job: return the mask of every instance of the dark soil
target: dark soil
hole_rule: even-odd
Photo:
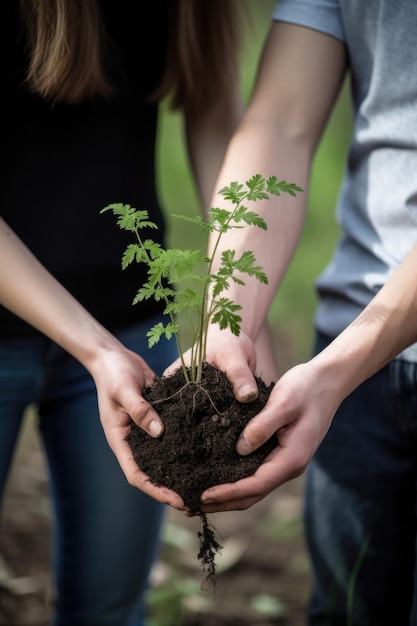
[[[274,384],[267,386],[261,378],[257,377],[259,396],[254,402],[242,404],[235,399],[231,383],[223,372],[206,363],[203,368],[202,379],[199,383],[186,383],[182,369],[178,369],[173,375],[158,379],[154,385],[145,389],[143,395],[157,410],[166,426],[162,438],[149,440],[149,436],[133,422],[127,439],[137,464],[155,484],[166,486],[181,495],[187,508],[201,519],[202,527],[199,533],[200,549],[198,556],[209,579],[215,583],[215,556],[222,548],[216,538],[216,530],[201,509],[200,495],[209,487],[238,480],[253,474],[261,463],[277,444],[277,437],[273,437],[256,451],[245,457],[239,455],[235,450],[237,439],[248,421],[260,411],[266,403]]]

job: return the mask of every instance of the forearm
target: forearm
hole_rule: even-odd
[[[231,285],[227,296],[243,307],[242,330],[254,339],[288,267],[299,239],[305,215],[312,159],[343,80],[346,64],[345,50],[341,42],[315,31],[282,23],[275,23],[272,27],[263,51],[254,89],[243,119],[229,146],[216,186],[216,191],[235,180],[242,184],[258,173],[267,178],[271,176],[295,184],[305,190],[294,197],[283,194],[247,207],[263,216],[269,229],[265,231],[252,227],[229,231],[223,237],[215,260],[218,266],[222,250],[235,250],[237,257],[247,250],[254,252],[257,264],[263,267],[269,281],[267,287],[253,279],[245,280],[246,286]],[[210,205],[228,208],[221,197],[215,195]],[[212,237],[209,244],[212,251],[214,242]],[[329,69],[325,72],[321,71],[324,65]]]
[[[287,270],[299,240],[305,217],[311,160],[302,140],[288,137],[279,125],[262,120],[255,115],[247,114],[230,145],[215,189],[227,186],[233,181],[244,183],[256,174],[260,174],[264,177],[276,176],[280,180],[284,180],[295,183],[304,190],[295,197],[284,194],[277,196],[271,196],[269,200],[250,202],[244,201],[245,206],[263,217],[268,227],[267,231],[251,226],[230,230],[221,236],[215,259],[214,268],[215,272],[221,261],[221,253],[225,250],[234,250],[237,259],[246,251],[252,251],[257,259],[255,264],[262,267],[268,278],[267,286],[252,277],[242,276],[245,285],[238,285],[231,281],[226,296],[242,307],[242,330],[255,341],[272,302],[276,296],[281,282]],[[231,204],[218,195],[213,199],[213,205],[231,210]],[[210,236],[209,249],[211,255],[218,233],[214,233]],[[246,150],[249,144],[251,148],[250,153]]]
[[[191,168],[200,200],[202,211],[208,210],[214,193],[216,181],[230,140],[242,116],[243,110],[243,104],[240,95],[238,81],[236,76],[236,83],[231,85],[228,93],[219,96],[217,103],[209,109],[198,114],[185,116],[184,120],[187,149]]]
[[[312,361],[320,369],[321,375],[327,378],[340,396],[340,401],[365,380],[371,376],[407,347],[417,340],[417,244],[400,266],[363,311],[334,341]]]
[[[9,269],[0,273],[0,303],[59,344],[87,367],[90,371],[94,369],[94,364],[101,349],[109,350],[120,346],[118,341],[87,312],[39,262],[30,251],[0,217],[0,266]]]

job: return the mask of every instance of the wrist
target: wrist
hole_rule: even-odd
[[[63,333],[59,341],[60,345],[79,361],[90,373],[94,377],[107,354],[119,352],[122,347],[120,341],[92,317],[83,318],[79,325],[68,328]]]

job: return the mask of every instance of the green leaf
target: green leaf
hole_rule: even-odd
[[[129,244],[123,254],[122,259],[122,269],[124,269],[128,266],[134,261],[138,262],[147,262],[146,256],[140,246],[136,244]]]
[[[223,188],[217,192],[221,195],[227,200],[231,201],[234,205],[239,205],[242,200],[247,196],[246,192],[242,192],[243,185],[235,181],[230,184],[230,185]]]
[[[212,317],[212,323],[215,323],[219,325],[220,329],[225,329],[229,327],[232,333],[238,336],[240,333],[240,327],[241,317],[234,312],[241,309],[241,306],[234,303],[229,299],[225,298],[221,298],[215,301],[215,312]]]
[[[212,208],[208,210],[208,212],[210,231],[218,230],[217,231],[225,232],[232,215],[232,212],[225,209],[217,208]]]
[[[247,197],[248,200],[253,201],[265,199],[270,198],[266,192],[266,181],[259,173],[247,181],[246,180],[246,184],[249,190]]]
[[[147,239],[143,241],[142,245],[142,249],[148,253],[149,257],[153,260],[157,258],[163,254],[164,250],[160,244],[153,241],[154,240]]]
[[[155,292],[154,288],[148,285],[148,284],[144,284],[138,291],[133,301],[133,305],[144,300],[147,300],[154,296],[154,292]]]
[[[149,215],[148,210],[136,210],[133,206],[126,204],[117,203],[108,205],[99,212],[103,213],[110,210],[117,218],[117,225],[122,229],[135,232],[137,229],[148,228],[158,229],[156,224],[148,219]]]
[[[133,304],[136,304],[141,301],[146,300],[152,297],[156,301],[160,301],[165,299],[175,297],[175,291],[164,286],[155,286],[145,283],[138,291],[133,301]]]
[[[256,261],[255,257],[252,251],[246,251],[242,253],[241,257],[234,262],[234,267],[239,271],[255,277],[263,283],[267,284],[268,281],[266,275],[263,271],[262,267],[254,264]]]
[[[279,196],[281,192],[287,193],[292,196],[296,196],[297,191],[302,193],[303,189],[293,183],[288,183],[284,180],[279,182],[276,176],[270,176],[267,181],[267,188],[270,193]]]
[[[178,282],[192,278],[197,277],[195,270],[196,266],[205,262],[205,256],[198,250],[176,250],[174,255],[171,256],[170,277],[172,282]]]
[[[201,314],[203,303],[202,295],[191,289],[185,289],[175,294],[175,297],[167,303],[164,313],[176,315],[184,310],[188,310],[190,314],[193,312],[197,315]]]
[[[243,221],[247,225],[252,225],[260,228],[267,231],[267,225],[264,219],[255,212],[247,210],[248,208],[242,205],[236,211],[233,217],[233,222],[239,222]]]
[[[148,338],[148,344],[149,348],[153,347],[157,343],[158,343],[162,336],[164,336],[169,340],[177,333],[179,328],[178,324],[172,323],[168,323],[165,327],[162,322],[157,323],[159,324],[153,326],[146,334]]]
[[[221,275],[211,275],[210,278],[214,286],[212,291],[213,293],[213,299],[220,295],[220,293],[229,288],[230,284],[228,279],[230,278],[230,274],[228,272],[225,276]]]
[[[209,223],[199,215],[194,217],[186,216],[185,215],[171,214],[173,218],[174,217],[185,221],[194,223],[198,225],[203,235],[207,236],[211,229]]]

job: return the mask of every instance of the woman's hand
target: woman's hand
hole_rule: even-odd
[[[145,387],[151,385],[156,377],[153,371],[139,355],[125,348],[120,344],[116,344],[111,350],[105,349],[99,352],[95,358],[91,370],[97,388],[99,412],[101,421],[107,441],[115,455],[130,485],[136,487],[158,501],[172,506],[180,510],[184,509],[183,499],[176,493],[164,487],[156,487],[145,473],[141,471],[133,457],[132,453],[126,439],[132,420],[152,437],[159,437],[163,431],[163,424],[159,416],[154,409],[143,397],[141,391]]]

